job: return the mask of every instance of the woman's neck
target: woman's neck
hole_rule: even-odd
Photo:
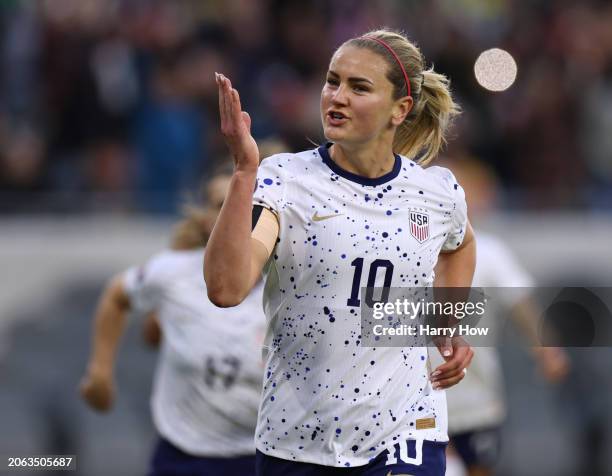
[[[385,175],[393,170],[395,163],[395,157],[392,150],[391,145],[383,148],[378,144],[374,144],[366,147],[361,146],[353,148],[334,144],[330,149],[330,156],[335,163],[344,170],[363,177],[372,178],[377,178]]]

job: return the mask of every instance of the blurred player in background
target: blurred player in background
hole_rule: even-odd
[[[429,376],[426,347],[367,347],[360,345],[360,288],[369,280],[368,286],[432,286],[434,266],[441,252],[449,270],[447,286],[470,286],[474,265],[475,246],[462,190],[448,170],[437,167],[426,169],[409,159],[420,157],[423,164],[437,157],[450,119],[458,112],[445,77],[425,67],[420,51],[400,33],[381,30],[347,41],[333,54],[321,96],[321,113],[325,137],[333,142],[314,150],[270,157],[259,166],[257,145],[250,133],[251,118],[241,108],[239,94],[224,75],[218,75],[221,127],[235,164],[230,190],[207,247],[204,272],[211,300],[222,307],[241,303],[264,270],[267,279],[263,302],[268,321],[266,373],[256,435],[258,475],[310,475],[343,474],[352,466],[351,474],[384,475],[392,474],[444,475],[447,436],[445,394],[436,390],[459,383],[473,352],[459,338],[440,348],[448,360]],[[421,233],[411,232],[410,220],[424,224]]]
[[[502,372],[498,354],[494,347],[479,347],[475,353],[470,369],[461,385],[452,388],[447,391],[449,418],[450,449],[456,451],[465,465],[469,476],[490,476],[501,452],[500,430],[506,414]],[[535,283],[503,242],[494,236],[478,231],[478,241],[476,267],[473,282],[473,287],[484,288],[485,293],[492,297],[487,305],[487,327],[501,328],[505,323],[501,322],[502,316],[510,315],[520,328],[527,341],[543,375],[549,382],[557,382],[564,377],[568,369],[568,361],[563,350],[556,348],[539,346],[538,328],[540,314],[536,305],[530,298],[530,289]],[[463,157],[458,160],[442,160],[443,164],[451,169],[464,188],[469,210],[470,221],[477,227],[478,221],[486,216],[496,204],[496,180],[492,171],[483,164],[473,159]],[[512,292],[495,288],[513,288]],[[438,266],[437,273],[445,272]]]
[[[151,402],[153,417],[160,439],[151,462],[151,476],[251,475],[255,473],[255,449],[253,439],[260,396],[262,375],[261,348],[265,318],[261,307],[262,285],[258,284],[240,306],[225,311],[216,307],[206,298],[206,289],[202,279],[203,249],[227,191],[230,176],[218,175],[207,185],[208,209],[187,208],[185,218],[175,229],[171,249],[154,256],[145,266],[132,268],[111,279],[101,298],[95,318],[92,349],[86,373],[81,384],[81,395],[91,407],[100,411],[110,410],[114,399],[114,366],[118,345],[126,325],[126,317],[130,311],[145,313],[155,312],[156,317],[149,316],[145,325],[147,341],[155,343],[161,339],[161,353],[158,363]]]

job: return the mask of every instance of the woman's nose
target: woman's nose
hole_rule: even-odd
[[[332,101],[335,103],[342,104],[346,104],[347,100],[346,88],[344,85],[340,85],[335,91],[333,95],[332,96]]]

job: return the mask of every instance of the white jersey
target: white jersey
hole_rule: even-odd
[[[263,369],[261,353],[265,322],[262,306],[262,284],[258,286],[239,307],[224,309],[217,308],[208,299],[202,272],[204,251],[199,249],[192,251],[166,251],[154,257],[143,268],[132,268],[124,274],[124,283],[134,308],[141,313],[156,310],[162,330],[161,354],[157,365],[151,402],[154,423],[161,436],[185,452],[197,456],[228,457],[255,454],[254,438]]]
[[[296,154],[280,154],[264,160],[259,169],[253,203],[273,210],[279,216],[279,239],[265,270],[264,308],[268,322],[266,345],[268,351],[262,398],[256,435],[256,446],[261,452],[275,457],[330,466],[361,466],[397,442],[408,438],[447,441],[445,392],[433,390],[428,379],[427,348],[365,347],[360,345],[360,287],[365,286],[371,274],[376,286],[432,286],[439,250],[456,248],[463,240],[467,217],[463,192],[448,169],[433,167],[426,170],[399,155],[391,172],[377,179],[363,178],[340,169],[330,158],[325,147]],[[429,217],[428,229],[410,230],[410,212]],[[417,419],[432,423],[429,428],[417,429]]]
[[[461,383],[447,390],[449,429],[450,435],[501,425],[506,415],[501,367],[497,351],[494,347],[479,347],[474,350],[474,356],[467,374]],[[487,306],[487,325],[491,330],[502,325],[499,314],[502,309],[510,309],[528,294],[528,289],[532,284],[532,279],[523,269],[505,245],[493,236],[478,232],[477,237],[477,262],[473,282],[474,287],[484,288],[484,293],[491,297]],[[494,289],[504,287],[521,288],[509,293],[501,289],[499,293]]]

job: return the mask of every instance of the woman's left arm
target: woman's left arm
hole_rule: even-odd
[[[476,241],[472,227],[468,220],[466,227],[466,232],[462,244],[454,250],[450,251],[442,251],[438,258],[438,262],[435,268],[436,277],[434,283],[434,287],[462,287],[467,288],[471,287],[476,263]]]
[[[471,288],[476,262],[476,241],[473,230],[469,222],[467,222],[465,235],[462,244],[454,250],[440,253],[435,270],[436,276],[433,286],[449,288],[454,287]],[[430,376],[434,389],[448,388],[458,383],[463,379],[474,354],[473,350],[463,338],[457,336],[441,342],[438,346],[439,350],[446,362],[435,369]]]

